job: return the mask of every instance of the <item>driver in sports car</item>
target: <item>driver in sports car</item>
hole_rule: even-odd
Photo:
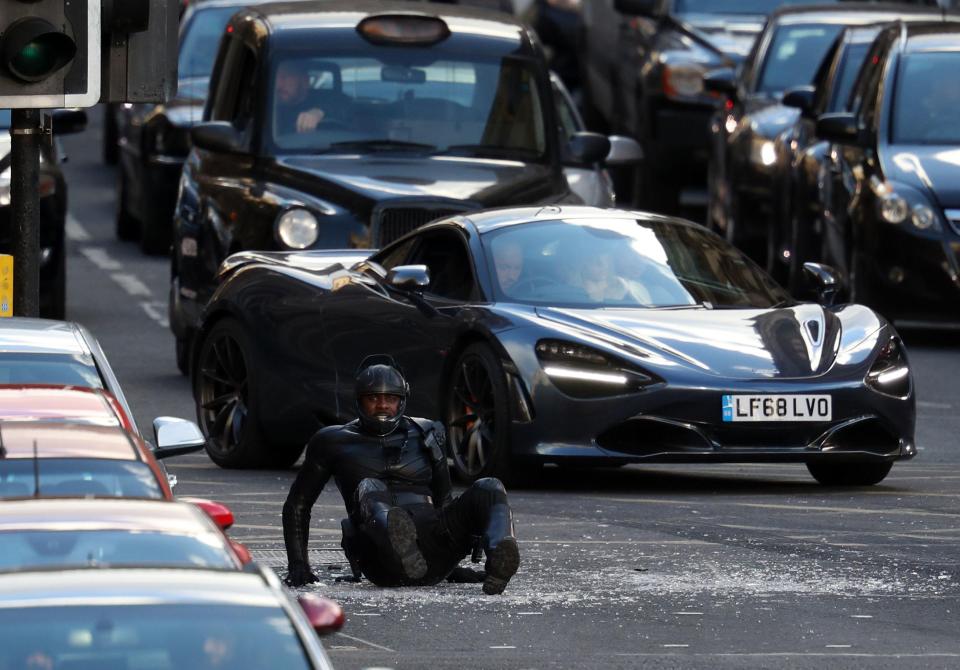
[[[287,585],[298,586],[319,581],[310,567],[307,554],[310,512],[328,480],[333,477],[342,495],[349,518],[342,521],[342,544],[356,582],[363,575],[379,586],[432,585],[444,580],[466,582],[482,581],[485,594],[501,594],[521,563],[511,510],[503,484],[495,478],[479,479],[457,498],[452,498],[450,477],[444,448],[445,432],[441,423],[403,415],[410,387],[389,356],[367,357],[355,379],[357,419],[345,425],[324,427],[310,439],[302,467],[289,492],[282,514],[285,544],[288,558]],[[481,547],[486,557],[484,572],[457,567],[471,549],[477,557]]]

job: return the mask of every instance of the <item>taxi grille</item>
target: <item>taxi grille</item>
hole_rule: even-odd
[[[431,221],[460,213],[470,208],[453,206],[449,203],[433,204],[419,202],[415,204],[382,206],[374,211],[372,222],[372,239],[375,247],[380,248]]]

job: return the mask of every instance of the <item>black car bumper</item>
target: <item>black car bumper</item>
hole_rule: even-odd
[[[651,151],[650,157],[659,170],[688,173],[692,171],[705,181],[706,169],[709,158],[710,136],[710,123],[715,110],[713,106],[675,103],[662,101],[654,107],[651,116],[652,125],[646,147]]]

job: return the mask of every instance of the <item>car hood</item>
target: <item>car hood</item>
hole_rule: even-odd
[[[584,330],[651,360],[655,366],[656,358],[671,366],[682,364],[712,375],[735,379],[794,378],[813,377],[824,373],[832,367],[837,358],[881,328],[883,322],[867,307],[852,305],[837,309],[827,309],[812,302],[775,309],[582,309],[537,308],[536,313],[540,318]]]
[[[942,208],[960,208],[960,147],[953,147],[942,145],[904,145],[890,148],[884,153],[884,171],[889,180],[902,182],[933,195]]]
[[[438,198],[465,201],[481,206],[495,206],[522,202],[535,203],[549,198],[556,190],[554,175],[549,166],[512,161],[453,157],[362,155],[350,155],[277,158],[277,168],[289,172],[294,179],[305,178],[303,187],[312,189],[320,196],[336,197],[339,191],[347,191],[375,201],[405,197]]]
[[[705,14],[691,13],[677,16],[677,20],[684,30],[709,47],[737,62],[746,58],[757,36],[763,28],[765,17],[760,15],[734,14]]]

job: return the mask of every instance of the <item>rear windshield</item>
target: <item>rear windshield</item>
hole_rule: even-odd
[[[197,8],[189,22],[184,28],[180,37],[178,64],[178,77],[182,79],[201,78],[208,79],[211,74],[222,34],[230,17],[239,10],[240,6]]]
[[[44,567],[58,568],[159,566],[222,569],[236,569],[237,561],[213,532],[203,536],[184,535],[153,532],[133,532],[126,530],[102,530],[80,531],[65,530],[47,531],[16,530],[0,532],[0,572],[5,572]]]
[[[188,604],[76,605],[71,606],[0,608],[0,668],[22,670],[26,668],[88,669],[107,670],[118,668],[161,670],[196,670],[218,668],[237,670],[276,668],[298,670],[310,667],[295,629],[287,614],[279,606],[219,605]]]
[[[0,498],[43,497],[85,497],[162,499],[165,495],[153,472],[147,464],[137,461],[98,459],[40,459],[19,458],[15,459],[0,459]],[[39,493],[36,487],[39,481]]]
[[[89,388],[103,388],[103,382],[91,357],[82,355],[21,353],[1,353],[0,358],[0,384],[43,384],[79,386]]]
[[[960,52],[928,52],[907,55],[897,78],[893,119],[893,143],[898,144],[960,144],[960,79],[956,76],[960,66]]]
[[[835,39],[844,26],[837,24],[799,24],[778,27],[766,55],[759,81],[756,88],[758,92],[777,94],[793,87],[811,84],[818,67],[829,50]]]

